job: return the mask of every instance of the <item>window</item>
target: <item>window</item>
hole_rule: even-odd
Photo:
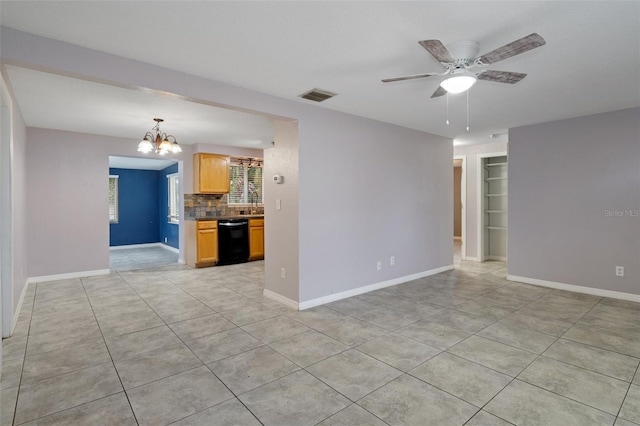
[[[178,173],[167,175],[168,189],[168,223],[179,223],[179,184]]]
[[[119,175],[109,175],[109,223],[118,223],[118,183]]]
[[[228,204],[245,204],[254,203],[263,204],[263,190],[262,167],[253,163],[250,165],[245,164],[247,161],[232,160],[230,168],[230,190],[228,200]]]

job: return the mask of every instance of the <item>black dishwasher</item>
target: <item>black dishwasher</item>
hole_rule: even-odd
[[[248,219],[227,219],[218,221],[218,265],[224,265],[238,263],[247,262],[249,257],[249,250]]]

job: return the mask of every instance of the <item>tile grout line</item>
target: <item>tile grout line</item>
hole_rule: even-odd
[[[50,379],[74,372],[84,370],[103,363],[98,363],[100,364],[95,364],[76,369],[68,372],[58,374],[38,380],[28,384],[30,388],[31,387],[44,380]],[[94,401],[89,401],[72,407],[68,407],[62,410],[47,414],[38,418],[39,419],[45,417],[56,414],[63,411],[74,408],[78,406],[86,404]],[[22,380],[23,382],[23,374],[27,356],[26,353],[26,347],[25,352],[20,380],[19,389],[21,389],[23,385]],[[31,356],[36,356],[42,354],[49,353],[47,352],[52,352],[58,349],[42,352]],[[111,394],[97,399],[102,399],[106,397],[114,395],[115,394]],[[14,415],[14,424],[15,422],[15,417],[17,414],[17,406]],[[81,279],[78,279],[83,288],[84,292],[84,287],[82,284]],[[35,295],[34,297],[34,306],[35,304]],[[63,349],[65,347],[61,347],[60,349]],[[37,419],[34,419],[30,421],[37,420]],[[29,328],[29,333],[30,331],[31,328]],[[34,307],[33,309],[35,309],[35,305]],[[28,339],[27,342],[28,345]],[[106,342],[105,345],[106,348]],[[17,405],[17,399],[16,402]],[[33,311],[32,314],[33,316]],[[72,345],[67,345],[70,346]],[[30,326],[31,327],[31,323]]]
[[[33,311],[35,308],[35,302],[37,294],[37,288],[38,284],[36,284],[36,289],[34,290],[34,294],[33,299],[31,303],[31,312],[29,320],[29,326],[27,332],[24,354],[23,353],[22,365],[20,373],[20,377],[17,388],[18,388],[16,395],[16,400],[14,404],[14,411],[12,419],[12,424],[15,424],[18,411],[18,404],[22,387],[22,382],[26,360],[27,348],[28,347],[31,328],[31,323],[33,316]]]
[[[613,379],[629,383],[633,383],[618,377],[613,376],[579,365],[577,365],[567,361],[558,359],[545,354],[551,347],[559,341],[562,340],[569,342],[586,346],[600,350],[610,352],[614,354],[636,359],[640,364],[640,359],[629,355],[623,354],[613,351],[595,346],[585,344],[581,342],[577,342],[561,337],[560,337],[540,355],[540,356],[578,368]]]
[[[565,331],[561,336],[557,336],[553,343],[546,348],[541,354],[536,354],[536,357],[524,368],[515,376],[513,376],[512,380],[491,398],[481,409],[482,410],[494,399],[502,392],[512,383],[516,380],[521,381],[530,385],[551,393],[563,398],[567,399],[586,406],[604,413],[611,415],[611,414],[597,408],[552,391],[544,388],[532,383],[522,380],[518,378],[524,371],[541,357],[543,357],[544,352],[550,347],[561,339],[564,334],[574,326],[581,319],[601,302],[595,304],[577,320],[573,324],[570,328]],[[504,344],[504,343],[497,341],[496,342]],[[614,416],[614,422],[616,417],[618,416]],[[524,308],[518,309],[518,311]],[[482,335],[477,337],[483,337]],[[493,415],[495,414],[488,412]],[[566,363],[568,365],[572,364]],[[591,371],[586,369],[584,370]],[[544,295],[540,296],[543,297]]]
[[[617,415],[614,415],[603,410],[592,406],[583,402],[574,399],[551,390],[545,388],[536,384],[528,382],[524,380],[518,378],[525,370],[541,357],[543,357],[543,352],[542,354],[538,354],[535,359],[528,364],[524,369],[520,371],[507,386],[516,380],[520,381],[529,385],[550,393],[588,407],[614,417],[614,423],[617,418]],[[552,345],[562,338],[565,334],[592,310],[601,302],[595,304],[577,320],[573,324],[562,336],[557,337]],[[574,366],[580,368],[581,368],[587,371],[592,371],[578,366]],[[572,365],[572,364],[561,362],[563,361],[555,360],[568,365]],[[492,400],[502,391],[500,391],[490,400]],[[485,406],[491,402],[489,400]],[[600,373],[595,372],[599,375]]]
[[[230,400],[230,399],[234,398],[242,404],[256,419],[259,423],[263,424],[257,417],[238,397],[227,385],[224,381],[219,378],[198,355],[194,352],[192,348],[187,345],[185,341],[173,331],[170,326],[163,318],[159,316],[159,317],[164,323],[164,324],[179,341],[203,364],[194,368],[181,372],[177,373],[142,384],[130,389],[135,389],[141,386],[143,386],[171,377],[190,371],[194,370],[203,366],[215,376],[220,382],[233,396],[233,397],[226,400],[205,408],[194,413],[192,413],[185,417],[186,418],[209,409]],[[136,289],[135,290],[132,286],[132,290],[152,309],[148,304],[144,298],[140,296]],[[127,393],[125,389],[125,394],[127,395],[127,399],[135,416],[135,412],[132,407]],[[216,311],[212,308],[205,304],[207,306],[213,310],[214,314],[222,316]],[[121,276],[126,283],[131,287],[129,283],[125,278]],[[184,290],[180,289],[192,297],[195,297]],[[176,284],[169,280],[168,281],[173,285],[177,287]],[[200,317],[192,318],[183,321],[199,318]],[[240,327],[234,324],[236,328],[241,329]],[[173,421],[176,422],[183,419],[183,418]],[[266,346],[264,344],[260,346]],[[241,353],[249,352],[245,351]],[[140,331],[145,331],[143,330],[137,330]],[[224,330],[220,332],[227,331]],[[205,302],[200,301],[201,303]]]
[[[114,361],[108,346],[103,332],[94,310],[93,305],[86,291],[84,283],[81,278],[81,283],[84,291],[89,301],[90,306],[96,322],[100,331],[102,338],[108,354],[111,360],[111,363],[121,385],[123,394],[125,395],[135,421],[139,426],[139,422],[136,415],[130,400],[128,394],[125,389],[121,379],[120,374],[117,369]],[[129,286],[128,282],[125,281]]]
[[[504,345],[535,354],[537,356],[531,361],[515,376],[511,376],[502,372],[473,361],[450,352],[448,350],[473,336],[484,338],[487,338],[476,334],[497,323],[501,320],[519,311],[530,304],[545,296],[544,293],[537,298],[532,300],[524,306],[511,312],[511,313],[500,319],[495,321],[483,328],[477,331],[470,336],[455,344],[443,351],[452,355],[457,356],[467,361],[507,376],[512,378],[511,380],[497,392],[495,393],[493,397],[486,402],[473,416],[469,418],[465,424],[469,422],[475,415],[484,410],[485,407],[511,384],[516,380],[519,375],[538,359],[542,355],[513,346],[488,338],[487,339]],[[474,405],[430,383],[423,381],[423,382],[435,387],[440,390],[459,399],[472,405]],[[553,336],[557,338],[554,343],[561,337]],[[463,311],[458,311],[463,313],[470,314]],[[493,414],[487,411],[488,414],[495,415]],[[416,379],[421,380],[420,378],[416,377]],[[548,349],[553,343],[547,347]],[[501,288],[507,285],[499,287]]]
[[[619,417],[625,402],[633,385],[633,381],[636,375],[640,374],[640,365],[636,367],[636,369],[635,373],[630,382],[624,397],[616,415],[616,421]]]

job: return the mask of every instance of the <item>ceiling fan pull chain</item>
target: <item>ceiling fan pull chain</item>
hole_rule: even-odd
[[[446,98],[446,125],[449,125],[449,95],[447,91]]]
[[[470,128],[469,125],[469,90],[467,90],[466,95],[467,95],[466,98],[467,103],[466,107],[467,123],[466,128],[467,132],[468,132]]]

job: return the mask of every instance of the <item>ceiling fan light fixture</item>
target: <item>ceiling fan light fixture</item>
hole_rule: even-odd
[[[459,75],[457,76],[453,76],[444,80],[439,85],[448,92],[454,94],[461,93],[469,89],[476,83],[477,79],[474,75]]]

